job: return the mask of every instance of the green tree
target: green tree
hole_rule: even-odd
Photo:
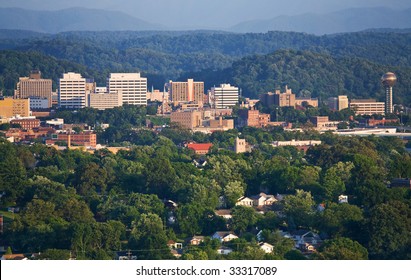
[[[258,215],[253,208],[249,207],[239,206],[237,206],[233,208],[232,213],[232,217],[231,226],[233,230],[241,234],[251,227],[255,225],[258,219]]]
[[[369,253],[371,259],[403,259],[409,257],[411,241],[411,211],[409,206],[399,201],[391,201],[391,202],[380,204],[371,209],[370,216],[366,224],[368,241],[367,239],[367,246]]]
[[[343,237],[334,239],[326,240],[319,250],[319,254],[318,258],[322,259],[331,260],[368,260],[368,253],[366,248],[356,241]]]
[[[289,222],[294,224],[297,226],[303,226],[307,227],[311,226],[314,222],[315,216],[315,212],[314,208],[315,204],[314,200],[310,192],[306,192],[302,190],[296,190],[296,195],[289,195],[285,197],[283,201],[284,207],[284,212],[286,215]]]
[[[150,213],[148,214],[142,214],[139,220],[134,223],[130,236],[129,243],[130,249],[137,250],[139,259],[170,259],[171,255],[170,250],[167,245],[168,238],[164,229],[162,220],[159,216],[155,214]]]
[[[227,184],[224,189],[224,196],[226,197],[229,208],[230,207],[234,206],[238,199],[244,196],[245,190],[244,192],[244,188],[241,182],[239,181],[232,181]]]
[[[337,236],[353,236],[360,226],[364,219],[363,215],[363,211],[358,206],[352,205],[346,203],[340,204],[331,203],[327,205],[326,209],[323,211],[319,217],[319,228],[321,229],[332,237]]]

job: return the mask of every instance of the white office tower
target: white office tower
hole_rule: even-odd
[[[122,92],[123,104],[140,105],[147,105],[147,78],[140,77],[140,73],[111,73],[108,82],[108,87],[109,93],[113,93]]]
[[[63,108],[69,108],[76,109],[83,108],[87,106],[86,83],[86,79],[81,76],[81,74],[75,73],[73,72],[63,73],[63,78],[60,79],[59,90],[59,96],[58,98],[59,102],[59,106]]]
[[[220,87],[215,87],[211,88],[211,101],[213,107],[217,109],[223,109],[235,106],[239,101],[239,89],[236,87],[232,86],[229,84],[221,84]]]

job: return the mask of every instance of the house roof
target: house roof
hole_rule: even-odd
[[[190,239],[193,240],[193,239],[204,240],[205,238],[205,236],[194,236]]]
[[[202,151],[207,150],[207,151],[214,145],[211,143],[189,143],[191,144],[187,144],[187,148],[191,149],[195,151]]]
[[[6,260],[22,260],[26,258],[23,254],[5,254],[7,255],[3,255],[3,258]]]
[[[233,234],[231,235],[236,235],[232,232],[228,231],[218,231],[213,235],[217,235],[222,238],[223,238],[228,235]]]
[[[264,247],[274,248],[274,246],[268,243],[262,242],[258,245],[261,247],[266,246]]]
[[[243,196],[241,197],[237,200],[237,202],[246,201],[251,201],[253,200],[247,197]]]
[[[215,214],[221,216],[226,215],[230,215],[232,214],[232,210],[228,209],[220,209],[222,210],[217,210],[216,209]]]

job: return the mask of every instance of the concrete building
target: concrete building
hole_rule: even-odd
[[[122,94],[123,104],[140,105],[147,105],[147,78],[141,77],[140,73],[111,73],[107,83],[108,90],[110,94],[119,93],[121,90]]]
[[[322,131],[332,130],[336,130],[339,123],[338,121],[329,121],[329,117],[327,116],[315,116],[310,118],[310,122],[314,125],[315,129]]]
[[[268,107],[274,105],[274,106],[283,107],[295,107],[296,103],[295,96],[290,89],[286,86],[285,90],[282,94],[280,90],[276,90],[275,93],[269,92],[265,94],[261,94],[260,96],[260,100],[264,106]]]
[[[341,95],[337,97],[337,110],[340,111],[349,107],[349,101],[347,96],[343,96]]]
[[[349,101],[347,96],[343,96],[341,95],[337,97],[331,97],[327,99],[328,106],[331,110],[338,111],[336,110],[340,111],[349,107]]]
[[[16,89],[13,96],[17,99],[25,99],[29,98],[34,100],[34,98],[43,99],[47,99],[47,104],[46,108],[52,107],[52,79],[41,79],[41,72],[37,70],[31,72],[29,77],[20,77]],[[38,109],[34,105],[29,108]],[[42,109],[44,107],[39,107]]]
[[[251,152],[251,149],[249,145],[246,141],[245,139],[241,139],[238,137],[237,137],[235,142],[234,151],[236,153],[242,153]]]
[[[50,108],[50,103],[49,99],[41,97],[30,97],[30,110],[42,109],[46,109]]]
[[[210,104],[212,108],[222,109],[227,108],[229,108],[235,106],[239,101],[239,88],[234,86],[232,86],[229,84],[222,84],[218,87],[215,87],[211,88],[210,93]]]
[[[162,102],[170,100],[169,99],[169,93],[166,91],[163,92],[159,90],[152,90],[151,92],[147,92],[147,100],[154,101]]]
[[[383,102],[378,102],[374,99],[352,99],[350,103],[350,109],[354,111],[356,115],[374,115],[372,114],[384,115],[385,113],[385,103]]]
[[[167,84],[169,95],[171,96],[171,100],[176,106],[180,103],[184,103],[189,102],[199,103],[204,104],[204,82],[196,82],[192,79],[188,79],[187,82],[175,82],[171,81]]]
[[[0,101],[0,117],[5,118],[10,118],[14,116],[27,117],[31,116],[30,115],[30,99],[14,99],[10,97],[3,97]]]
[[[106,93],[92,93],[88,95],[89,102],[89,107],[95,108],[99,110],[103,110],[122,106],[123,104],[122,92],[112,93],[104,92]]]
[[[307,106],[318,107],[318,99],[316,98],[312,98],[299,97],[295,98],[295,106],[298,106],[302,107]]]
[[[60,80],[59,87],[59,106],[63,108],[79,109],[87,106],[86,80],[80,74],[72,72],[68,72],[63,74],[63,76]]]
[[[195,127],[203,126],[202,125],[203,116],[202,118],[202,112],[198,111],[186,111],[184,112],[172,112],[170,116],[170,122],[173,123],[177,123],[181,125],[181,126],[185,128],[192,129]]]
[[[318,140],[305,140],[299,141],[294,139],[290,141],[274,141],[272,144],[272,146],[276,147],[287,146],[294,146],[296,147],[301,146],[311,146],[320,145],[322,141]]]
[[[262,127],[267,126],[270,122],[270,115],[261,113],[257,110],[252,110],[242,109],[238,111],[239,116],[238,121],[238,126],[241,127],[247,126],[254,127]]]

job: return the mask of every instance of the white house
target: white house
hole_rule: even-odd
[[[251,199],[247,197],[246,197],[242,196],[244,197],[239,198],[236,203],[235,205],[237,206],[241,206],[252,207],[254,203],[255,202]]]
[[[263,242],[259,244],[260,248],[266,253],[268,254],[273,252],[274,248],[274,246],[268,243]]]
[[[217,210],[216,209],[215,214],[218,216],[222,217],[227,220],[232,219],[232,211],[228,209],[220,209],[222,210]]]
[[[268,195],[262,192],[261,193],[255,196],[250,197],[253,201],[253,205],[257,207],[262,206],[267,206],[271,205],[276,202],[277,202],[277,199],[273,196],[275,195]]]
[[[221,240],[219,241],[221,242],[228,242],[234,239],[236,239],[239,237],[234,234],[234,233],[227,231],[219,231],[215,233],[214,233],[212,237],[210,238],[215,239]]]
[[[233,252],[234,251],[230,248],[223,246],[222,246],[218,248],[217,251],[218,254],[226,255]]]
[[[204,241],[205,237],[203,236],[193,236],[189,241],[190,245],[200,245],[200,243],[202,243]]]

